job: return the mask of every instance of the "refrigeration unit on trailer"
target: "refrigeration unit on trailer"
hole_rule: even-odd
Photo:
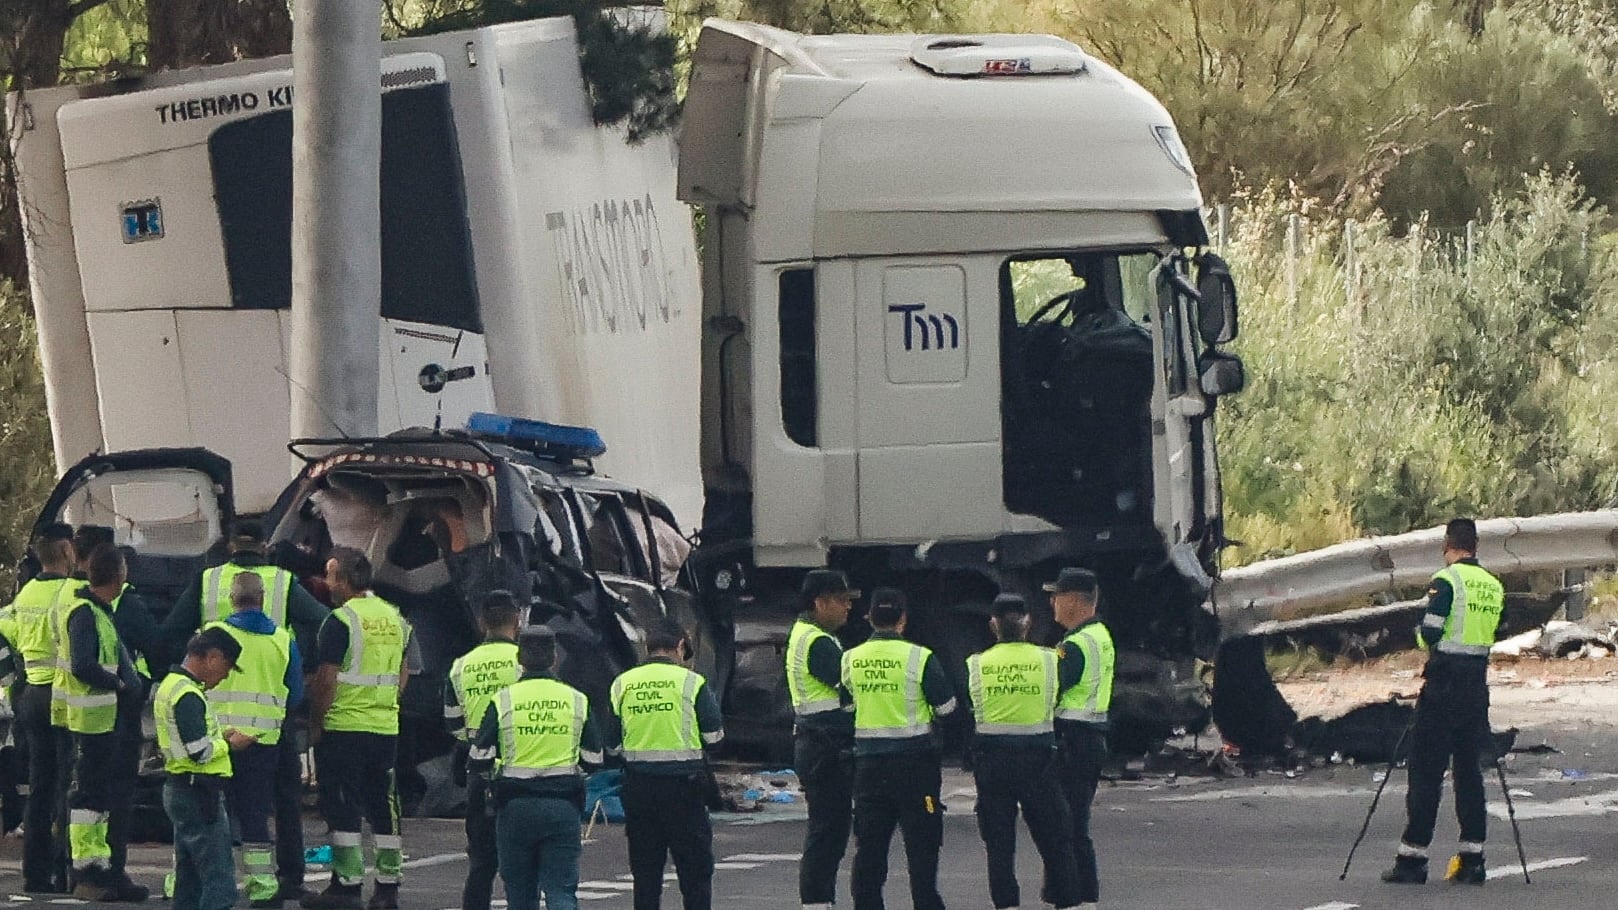
[[[702,508],[697,441],[699,278],[689,210],[674,197],[673,141],[665,135],[630,145],[623,130],[593,124],[572,21],[563,17],[385,43],[382,65],[382,306],[378,324],[380,432],[413,426],[460,427],[475,410],[598,426],[614,445],[601,467],[660,494],[692,525]],[[12,95],[8,100],[58,468],[91,453],[159,446],[202,446],[233,463],[240,512],[266,511],[292,475],[286,452],[289,402],[293,78],[289,56]]]

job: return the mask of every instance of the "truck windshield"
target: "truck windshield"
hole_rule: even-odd
[[[1131,252],[1080,252],[1009,259],[1002,268],[1003,494],[1009,511],[1036,515],[1063,527],[1108,528],[1151,521],[1150,405],[1155,373],[1151,339],[1155,294],[1150,274],[1160,258],[1151,251]]]

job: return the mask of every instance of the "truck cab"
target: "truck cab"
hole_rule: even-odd
[[[1017,591],[1048,611],[1038,587],[1064,565],[1086,564],[1103,576],[1102,611],[1120,641],[1118,712],[1160,732],[1206,718],[1190,662],[1216,643],[1201,605],[1223,539],[1212,418],[1218,397],[1241,388],[1240,362],[1217,348],[1235,334],[1235,293],[1224,264],[1206,252],[1197,181],[1169,114],[1144,89],[1071,43],[1049,36],[800,35],[759,25],[708,21],[697,45],[680,140],[679,197],[705,210],[703,390],[704,546],[731,540],[733,557],[710,562],[711,586],[735,598],[739,642],[772,640],[748,624],[784,629],[802,570],[828,565],[850,570],[864,589],[893,584],[909,592],[914,632],[964,675],[963,657],[987,644],[986,606],[998,590]]]

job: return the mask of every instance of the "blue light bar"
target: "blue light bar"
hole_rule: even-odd
[[[538,445],[560,454],[575,458],[590,458],[602,456],[606,451],[605,442],[595,429],[554,424],[540,421],[475,411],[467,420],[467,429],[471,433],[507,441],[519,445]]]

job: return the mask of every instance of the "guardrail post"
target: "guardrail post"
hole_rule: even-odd
[[[1585,618],[1589,597],[1586,581],[1587,575],[1585,569],[1564,569],[1562,584],[1567,594],[1564,606],[1566,619],[1570,621],[1580,621]]]

